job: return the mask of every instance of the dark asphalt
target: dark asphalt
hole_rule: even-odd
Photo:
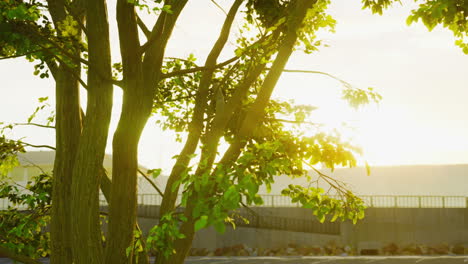
[[[468,256],[439,256],[435,257],[417,256],[406,256],[388,257],[384,256],[372,257],[355,257],[349,256],[347,257],[190,257],[186,260],[185,264],[282,264],[286,263],[291,264],[332,264],[336,263],[341,264],[410,264],[468,264]],[[0,264],[13,264],[13,261],[8,259],[0,258]],[[40,261],[47,264],[49,259],[44,259]]]

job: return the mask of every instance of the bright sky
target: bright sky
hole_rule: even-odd
[[[334,127],[344,122],[356,128],[354,132],[345,132],[346,136],[352,137],[365,150],[363,159],[374,165],[468,163],[468,86],[468,56],[463,54],[455,45],[451,33],[440,27],[429,33],[420,23],[409,27],[404,24],[411,6],[402,7],[397,5],[381,16],[373,15],[367,10],[361,10],[359,0],[351,1],[333,1],[330,12],[338,22],[335,34],[323,33],[322,37],[329,46],[312,55],[294,54],[286,68],[323,71],[337,76],[360,88],[375,87],[384,98],[379,105],[368,106],[357,111],[349,108],[340,98],[341,87],[338,82],[325,76],[284,73],[278,85],[274,97],[293,99],[302,104],[310,104],[320,107],[315,113],[316,120]],[[23,59],[0,61],[3,92],[0,98],[0,122],[24,122],[36,106],[38,97],[50,96],[53,104],[54,85],[52,80],[41,80],[32,74],[34,65]],[[168,56],[184,57],[193,52],[201,65],[218,33],[224,15],[207,0],[191,1],[182,15],[168,48]],[[172,163],[171,157],[179,152],[180,144],[175,143],[170,133],[162,133],[151,119],[140,142],[140,162],[149,168],[170,168]],[[53,131],[34,128],[22,128],[9,135],[15,138],[26,137],[25,142],[37,144],[55,144]],[[115,129],[119,113],[120,92],[117,87],[112,127]],[[225,6],[228,0],[218,1]],[[115,52],[119,46],[112,46]]]

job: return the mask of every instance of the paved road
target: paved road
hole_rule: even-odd
[[[468,256],[458,257],[451,257],[447,256],[441,257],[408,257],[403,257],[191,257],[185,263],[190,264],[269,264],[332,264],[336,263],[341,264],[362,264],[366,263],[379,264],[457,264],[468,264]]]
[[[336,264],[334,263],[343,264],[424,264],[468,264],[468,256],[444,256],[438,257],[403,256],[399,257],[190,257],[186,260],[185,264]],[[11,260],[0,258],[0,264],[14,264]],[[44,259],[42,263],[48,263],[48,260]]]

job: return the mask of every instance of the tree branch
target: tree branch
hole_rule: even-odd
[[[164,197],[164,194],[163,193],[151,179],[139,169],[138,170],[138,171],[152,186],[159,194],[160,195],[162,196],[160,197]]]
[[[9,258],[15,261],[18,261],[27,264],[41,264],[41,262],[27,256],[18,254],[7,248],[0,245],[0,254]]]
[[[11,123],[11,125],[18,126],[35,126],[45,128],[50,128],[55,129],[55,127],[53,126],[44,125],[35,123]]]
[[[294,14],[295,19],[289,24],[283,40],[271,68],[266,77],[254,102],[247,112],[246,116],[242,122],[236,135],[234,140],[224,154],[220,161],[224,168],[230,168],[234,163],[240,154],[251,134],[257,125],[259,120],[264,117],[264,111],[269,101],[275,87],[282,73],[289,58],[293,51],[298,36],[296,31],[301,25],[306,15],[307,11],[312,5],[313,1],[302,0],[297,2],[292,11]]]
[[[183,96],[179,97],[166,100],[162,101],[158,101],[155,103],[162,104],[171,102],[175,102],[191,98],[193,98],[196,96],[194,95],[191,95],[187,96]]]
[[[51,149],[55,151],[56,149],[56,148],[49,145],[35,145],[24,142],[21,141],[22,144],[28,146],[36,148],[46,148]]]
[[[337,190],[340,196],[343,195],[348,195],[349,190],[346,188],[344,183],[325,174],[320,171],[314,167],[309,163],[306,161],[304,160],[302,161],[318,174],[320,178],[321,178],[332,187],[336,190]]]
[[[203,129],[204,115],[205,114],[209,95],[209,90],[212,83],[214,70],[218,58],[228,39],[233,22],[239,8],[242,3],[242,0],[236,0],[232,5],[228,15],[224,22],[220,33],[205,62],[205,66],[207,70],[203,72],[198,88],[195,100],[195,105],[192,116],[192,120],[190,123],[188,128],[189,132],[184,146],[178,157],[169,177],[165,190],[165,197],[162,201],[160,209],[160,216],[170,211],[173,210],[177,196],[178,188],[173,189],[172,186],[186,168],[191,160],[191,156],[195,151],[199,142],[201,134]]]
[[[151,35],[151,31],[149,29],[144,23],[138,15],[137,16],[137,23],[139,27],[142,31],[146,37],[148,39],[149,39]]]
[[[298,70],[288,69],[284,69],[283,72],[294,73],[300,73],[317,74],[324,75],[332,78],[338,81],[344,85],[346,87],[351,87],[353,86],[349,83],[331,74],[325,72],[309,70]]]
[[[71,6],[64,1],[64,5],[67,11],[68,11],[78,24],[83,32],[84,32],[86,36],[88,35],[87,30],[87,29],[83,23],[82,24],[82,19],[76,14]]]
[[[65,62],[58,56],[52,53],[48,53],[52,56],[58,61],[60,62],[60,64],[64,66],[66,71],[72,74],[80,83],[86,90],[88,86],[87,85],[75,71]],[[54,74],[52,71],[52,67],[51,69],[50,67],[52,74]],[[47,63],[48,65],[50,64],[48,63]]]
[[[316,126],[321,126],[321,124],[317,123],[310,122],[306,121],[299,121],[283,119],[273,118],[268,118],[267,120],[271,121],[275,121],[279,122],[295,124],[308,124]]]
[[[45,48],[40,48],[42,49],[39,49],[27,52],[22,54],[18,54],[4,57],[1,57],[0,60],[4,60],[9,59],[16,58],[20,57],[25,56],[36,53],[37,52],[44,51]]]
[[[212,3],[218,8],[227,16],[228,14],[215,0],[211,0]]]
[[[229,59],[223,62],[218,64],[211,67],[207,66],[190,68],[191,69],[185,69],[164,74],[162,76],[163,79],[181,75],[183,75],[200,71],[213,70],[219,68],[220,68],[233,62],[239,59],[240,58],[236,56],[234,57]]]
[[[125,87],[124,85],[124,81],[122,80],[112,80],[114,79],[110,80],[110,81],[112,84],[117,86],[123,89]]]
[[[50,59],[46,59],[45,61],[51,73],[55,80],[56,78],[57,80],[58,67],[59,67],[57,63],[54,61]]]
[[[193,62],[193,61],[186,59],[174,57],[164,57],[164,60],[178,60],[183,61],[194,64],[195,65],[198,67],[200,67]]]

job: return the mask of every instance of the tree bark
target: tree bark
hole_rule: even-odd
[[[72,263],[72,243],[70,234],[71,232],[71,213],[70,208],[71,196],[72,174],[77,149],[81,132],[81,114],[79,98],[79,82],[76,76],[80,76],[80,67],[71,68],[67,65],[62,64],[57,67],[54,76],[56,84],[56,122],[55,126],[56,134],[56,145],[54,167],[54,171],[52,181],[52,201],[50,231],[51,239],[51,264]],[[49,9],[56,28],[59,29],[58,24],[66,18],[65,3],[63,0],[48,0]],[[74,55],[79,56],[79,53],[75,51]]]
[[[160,217],[173,210],[175,206],[175,202],[178,194],[179,187],[173,188],[173,184],[180,179],[181,175],[187,167],[191,159],[191,155],[195,152],[198,143],[203,130],[203,122],[208,100],[209,89],[212,81],[214,69],[218,58],[228,39],[233,21],[238,10],[243,1],[244,0],[236,0],[231,7],[229,12],[225,20],[219,36],[205,62],[205,66],[208,70],[204,72],[196,95],[194,112],[189,127],[189,134],[183,149],[177,159],[176,163],[173,168],[167,182],[160,210]]]
[[[88,78],[88,98],[86,114],[73,171],[73,177],[71,206],[72,218],[72,236],[73,256],[75,264],[84,264],[103,263],[103,253],[100,227],[99,222],[99,184],[107,139],[112,107],[113,87],[111,81],[111,63],[108,20],[105,0],[88,0],[86,4],[89,63]]]
[[[134,231],[136,222],[137,196],[138,144],[143,129],[151,113],[156,86],[161,77],[160,70],[166,45],[179,14],[187,1],[179,1],[173,5],[173,14],[163,12],[159,17],[148,43],[148,48],[145,55],[145,61],[142,61],[138,34],[137,21],[134,5],[125,0],[118,0],[117,5],[117,18],[119,29],[119,35],[123,69],[124,90],[122,110],[118,126],[113,139],[113,163],[111,201],[109,207],[109,221],[108,244],[106,250],[106,263],[132,263],[134,252],[127,256],[126,249],[132,246],[134,241]],[[143,66],[148,58],[153,59],[144,67],[151,66],[144,71]],[[168,5],[174,1],[165,1]]]
[[[51,234],[51,264],[71,263],[72,259],[71,226],[72,221],[70,207],[71,196],[72,176],[76,153],[81,132],[81,124],[79,100],[79,85],[77,80],[69,73],[61,68],[58,73],[58,78],[56,81],[56,147],[52,185]]]
[[[267,75],[258,95],[254,103],[248,111],[247,115],[242,124],[234,142],[231,145],[223,157],[221,162],[225,168],[232,165],[239,155],[243,146],[245,145],[245,141],[251,134],[254,129],[256,124],[263,116],[265,107],[269,101],[274,88],[288,60],[294,49],[294,46],[297,40],[297,31],[301,26],[309,8],[311,8],[315,1],[309,0],[297,0],[293,10],[292,20],[288,24],[288,28],[276,58],[272,66],[270,71]],[[198,195],[206,195],[210,190],[204,190],[208,192],[202,193],[193,192],[192,197],[189,198],[185,214],[188,220],[182,223],[180,230],[186,237],[175,241],[175,249],[177,253],[171,256],[166,260],[158,263],[182,264],[191,246],[194,235],[194,224],[197,219],[193,219],[192,212]]]
[[[223,156],[220,162],[225,168],[229,168],[235,161],[241,153],[241,149],[245,146],[246,140],[251,134],[255,128],[255,127],[264,115],[264,110],[268,103],[272,93],[290,56],[294,50],[294,46],[297,40],[297,31],[301,26],[309,8],[311,8],[315,2],[315,0],[297,0],[294,7],[294,18],[288,25],[288,30],[274,62],[264,82],[254,103],[248,111],[246,116],[241,125],[235,139]]]

